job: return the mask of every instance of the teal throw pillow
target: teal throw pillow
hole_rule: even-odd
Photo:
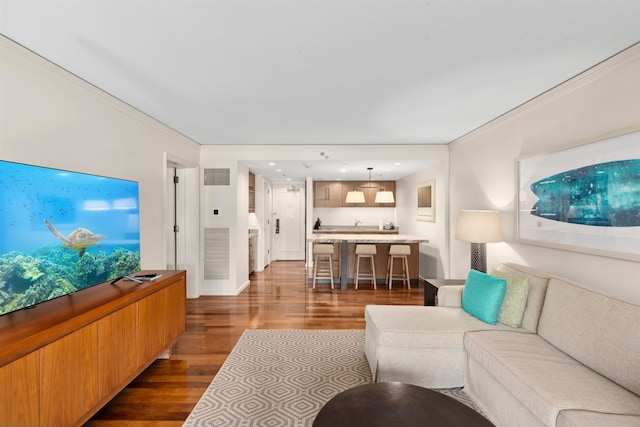
[[[468,275],[462,295],[462,306],[465,311],[477,318],[487,323],[495,325],[498,320],[500,311],[506,291],[506,280],[493,277],[485,273],[479,272],[475,270],[471,270]]]
[[[529,289],[528,278],[526,277],[508,274],[497,270],[492,270],[490,274],[495,277],[507,280],[507,288],[503,303],[499,315],[498,322],[505,325],[516,328],[521,326],[523,315],[526,307]]]

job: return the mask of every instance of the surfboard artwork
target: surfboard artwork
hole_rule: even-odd
[[[530,214],[546,219],[569,223],[603,227],[633,227],[640,226],[640,159],[629,159],[596,164],[566,171],[541,179],[531,184],[530,189],[539,198],[531,209]]]

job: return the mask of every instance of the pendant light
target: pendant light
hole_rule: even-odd
[[[355,186],[353,191],[351,191],[347,192],[346,199],[346,203],[365,203],[365,199],[364,192],[356,190],[358,189]],[[368,167],[369,173],[369,187],[371,183],[371,173],[372,167]]]
[[[395,201],[394,196],[392,191],[387,191],[381,190],[376,193],[375,199],[375,203],[395,203]]]
[[[376,187],[381,189],[376,194],[374,202],[377,203],[395,203],[394,195],[392,191],[384,191],[384,188]],[[346,197],[346,203],[365,203],[365,199],[364,192],[356,190],[358,189],[354,187],[354,191],[347,192]],[[371,175],[372,167],[368,167],[369,177],[368,188],[372,188]]]
[[[365,192],[353,190],[355,191],[351,191],[347,192],[346,197],[346,203],[365,203],[365,200],[364,193]]]

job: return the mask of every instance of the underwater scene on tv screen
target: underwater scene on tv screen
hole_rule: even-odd
[[[68,294],[140,270],[140,233],[138,182],[28,165],[0,161],[0,315],[8,313]]]

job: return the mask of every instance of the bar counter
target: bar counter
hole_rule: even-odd
[[[334,258],[339,260],[340,284],[342,290],[346,290],[348,284],[355,276],[355,245],[360,244],[375,244],[377,253],[375,257],[376,261],[376,283],[384,286],[386,277],[389,248],[392,244],[406,244],[411,246],[411,254],[409,258],[409,276],[412,284],[418,285],[419,271],[419,243],[429,243],[426,238],[413,235],[401,234],[332,234],[314,234],[308,240],[313,243],[329,243],[334,245]],[[402,285],[396,281],[393,286]],[[365,285],[371,281],[364,281]]]

